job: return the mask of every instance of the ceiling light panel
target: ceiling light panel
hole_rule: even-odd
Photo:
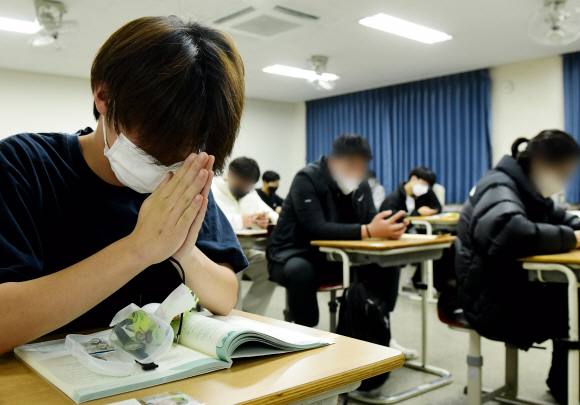
[[[38,22],[32,22],[26,21],[0,17],[0,30],[10,31],[15,32],[29,34],[33,34],[39,31],[40,29]]]
[[[318,75],[315,71],[311,70],[302,69],[293,67],[281,65],[273,65],[267,67],[262,70],[265,72],[285,76],[299,78],[303,79],[312,80],[334,81],[339,79],[340,77],[334,74],[329,73],[325,73]]]
[[[380,13],[373,16],[362,19],[358,22],[362,25],[383,31],[396,35],[428,44],[433,44],[449,40],[453,38],[452,36],[446,33],[404,20],[382,13]]]

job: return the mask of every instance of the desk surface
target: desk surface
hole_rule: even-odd
[[[401,352],[393,349],[318,330],[250,314],[234,311],[233,314],[332,340],[337,343],[326,347],[296,353],[251,359],[236,360],[230,369],[207,374],[179,381],[92,401],[85,403],[92,405],[102,405],[133,398],[140,398],[173,390],[180,390],[199,400],[208,404],[286,404],[297,401],[402,367],[404,358]],[[12,352],[0,356],[0,404],[15,404],[26,403],[32,398],[34,403],[53,404],[75,404],[72,400],[21,361]]]
[[[407,218],[411,221],[424,221],[432,223],[443,224],[448,224],[453,225],[458,223],[459,219],[459,215],[445,216],[445,214],[442,216],[426,216],[428,217],[420,216],[411,216]]]
[[[580,264],[580,250],[573,250],[566,253],[547,255],[543,255],[533,256],[525,258],[519,260],[523,262],[538,263],[547,263],[570,264]]]
[[[380,250],[392,250],[400,248],[416,247],[439,244],[452,243],[455,241],[455,237],[447,235],[435,236],[431,238],[427,238],[423,235],[419,235],[415,237],[412,235],[405,235],[405,237],[399,240],[393,240],[373,238],[359,241],[323,240],[316,240],[311,242],[312,246],[363,250],[375,251]]]
[[[236,230],[235,232],[237,237],[250,237],[263,236],[267,236],[268,232],[267,229],[260,229],[256,230],[252,229],[246,229],[242,230]]]

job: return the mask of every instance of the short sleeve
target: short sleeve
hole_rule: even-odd
[[[242,250],[236,235],[230,223],[215,201],[212,193],[210,190],[208,205],[206,215],[198,236],[196,245],[208,258],[217,263],[226,263],[231,265],[236,273],[244,269],[248,266],[248,262]]]
[[[39,215],[38,203],[39,199],[35,197],[34,187],[28,179],[24,169],[17,157],[18,144],[4,141],[0,145],[0,283],[25,281],[42,276],[43,264],[42,246],[34,218]]]

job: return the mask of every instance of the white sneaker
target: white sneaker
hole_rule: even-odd
[[[390,344],[389,346],[394,349],[401,351],[404,355],[406,360],[411,360],[416,359],[420,356],[418,356],[418,351],[413,349],[406,348],[399,344],[397,342],[395,339],[391,339]]]

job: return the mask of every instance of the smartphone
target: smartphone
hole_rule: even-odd
[[[409,216],[406,214],[404,215],[395,222],[400,223],[401,223]],[[394,213],[385,219],[388,219],[392,217],[396,214],[397,214],[396,212]]]

